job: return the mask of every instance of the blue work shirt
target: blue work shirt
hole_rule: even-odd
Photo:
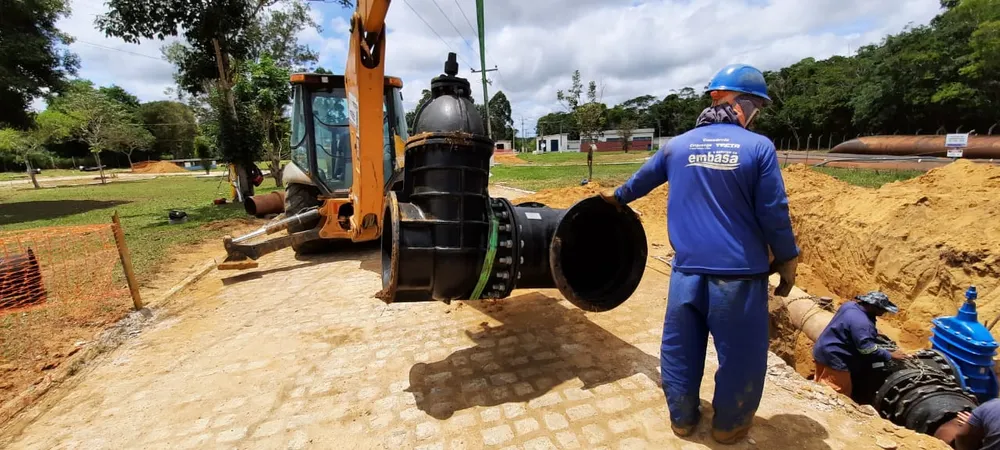
[[[686,273],[719,275],[758,275],[768,273],[769,265],[768,247],[777,261],[787,261],[799,255],[791,225],[785,189],[773,143],[767,138],[733,124],[714,124],[696,128],[670,140],[623,185],[616,190],[615,197],[621,204],[627,204],[669,181],[669,193],[667,207],[669,240],[675,252],[673,269]]]
[[[891,358],[890,352],[878,345],[877,336],[876,319],[868,315],[857,302],[851,301],[842,305],[835,314],[828,325],[816,340],[813,351],[813,356],[815,361],[836,370],[845,371],[859,370],[870,368],[870,364],[876,362],[888,362]]]
[[[975,408],[972,412],[968,424],[973,427],[982,430],[983,434],[982,446],[981,449],[986,450],[1000,450],[1000,399],[992,399]]]

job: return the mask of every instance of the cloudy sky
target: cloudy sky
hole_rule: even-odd
[[[555,99],[557,89],[568,87],[573,70],[579,69],[585,82],[593,79],[603,86],[603,102],[612,104],[643,94],[663,96],[675,89],[704,86],[715,71],[728,63],[743,62],[774,70],[809,56],[821,59],[837,54],[844,55],[912,25],[925,24],[939,12],[939,0],[485,0],[486,66],[500,68],[491,74],[490,95],[499,89],[511,100],[515,122],[519,127],[523,118],[527,134],[532,136],[536,118],[562,108]],[[404,102],[411,108],[432,77],[440,73],[448,51],[459,53],[460,72],[472,78],[469,65],[479,66],[475,0],[394,0],[387,19],[387,73],[404,79]],[[165,89],[172,85],[172,66],[160,58],[160,40],[133,45],[105,36],[94,27],[94,18],[106,10],[102,0],[72,0],[73,14],[58,25],[78,40],[70,48],[82,58],[79,75],[100,85],[119,84],[145,101],[166,99]],[[347,49],[348,11],[332,3],[310,1],[312,12],[323,30],[303,32],[299,38],[320,53],[320,65],[342,74]],[[474,78],[476,102],[481,102],[482,92]]]

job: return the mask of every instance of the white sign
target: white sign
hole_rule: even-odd
[[[947,151],[947,157],[950,158],[962,158],[963,156],[963,149],[961,148],[949,148]]]
[[[947,134],[946,137],[945,146],[949,148],[964,148],[968,146],[968,134]]]
[[[357,100],[353,94],[348,93],[348,111],[349,125],[356,129],[358,124],[358,104]]]

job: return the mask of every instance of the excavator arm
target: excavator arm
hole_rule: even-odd
[[[355,162],[350,197],[355,210],[350,221],[353,242],[375,240],[380,234],[384,192],[383,153],[384,57],[386,26],[385,22],[390,0],[357,0],[357,6],[351,20],[350,40],[345,73],[351,151]]]

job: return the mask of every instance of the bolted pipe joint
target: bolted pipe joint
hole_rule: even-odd
[[[459,77],[455,54],[450,53],[444,74],[432,80],[432,99],[417,112],[413,135],[406,143],[403,190],[386,195],[382,239],[382,290],[377,296],[388,303],[397,302],[471,300],[508,297],[517,288],[556,288],[573,304],[587,311],[607,311],[620,305],[635,291],[644,271],[648,247],[642,224],[631,210],[619,211],[598,197],[587,198],[567,209],[552,209],[536,203],[516,205],[504,198],[492,198],[488,196],[489,162],[495,144],[486,136],[481,117],[471,99],[468,81]]]

